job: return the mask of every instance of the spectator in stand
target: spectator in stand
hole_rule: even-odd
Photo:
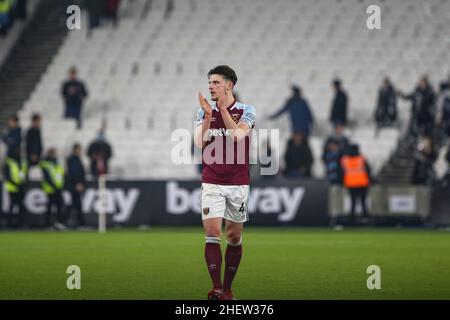
[[[108,163],[113,154],[111,145],[107,142],[104,133],[104,129],[100,129],[95,140],[89,146],[87,154],[91,162],[90,167],[92,175],[97,178],[102,175],[108,173]]]
[[[355,144],[350,146],[346,155],[341,158],[341,165],[343,173],[343,181],[345,188],[347,188],[351,197],[351,224],[355,224],[356,220],[355,213],[356,203],[358,199],[361,204],[364,218],[367,219],[368,215],[366,204],[366,198],[369,187],[370,186],[371,178],[370,168],[365,158],[360,154],[358,145]]]
[[[303,177],[307,178],[311,177],[311,169],[313,161],[312,153],[309,146],[308,141],[302,133],[294,133],[291,138],[288,142],[286,151],[284,156],[285,164],[285,175],[288,177]]]
[[[11,26],[13,18],[12,16],[12,12],[13,6],[12,8],[13,2],[10,0],[0,0],[0,34],[1,36],[5,36],[7,35],[8,31]]]
[[[430,135],[434,129],[435,99],[435,94],[426,76],[425,76],[420,79],[419,83],[414,92],[408,94],[400,93],[400,95],[403,99],[412,101],[412,106],[410,128],[410,132],[413,136],[424,135]]]
[[[448,138],[449,136],[450,138],[450,88],[449,83],[441,83],[440,87],[440,91],[437,104],[438,110],[437,114],[440,116],[439,122],[439,126],[443,129]]]
[[[347,93],[343,90],[341,81],[337,79],[333,81],[333,87],[335,94],[332,105],[330,117],[330,120],[333,125],[339,123],[345,126],[347,123],[348,104],[348,100]]]
[[[313,116],[308,103],[302,96],[301,88],[294,86],[292,88],[292,95],[281,109],[269,117],[271,120],[276,118],[285,112],[289,112],[291,120],[291,127],[293,133],[301,133],[307,138],[311,131],[314,121]]]
[[[330,138],[326,144],[322,155],[322,159],[324,163],[326,171],[326,175],[327,179],[330,184],[342,184],[342,169],[340,164],[341,158],[343,154],[338,140]]]
[[[43,146],[41,136],[41,116],[38,114],[32,114],[31,126],[27,132],[26,137],[26,155],[29,166],[35,166],[40,162],[41,156],[43,150]]]
[[[76,119],[78,128],[80,129],[82,125],[81,116],[83,101],[88,96],[85,84],[77,79],[77,70],[74,66],[69,69],[69,79],[63,83],[61,92],[65,102],[65,118],[72,118]]]
[[[375,120],[377,125],[377,129],[384,127],[390,126],[396,122],[397,116],[397,97],[395,89],[388,78],[385,78],[381,87],[378,94],[378,99],[375,114]]]
[[[330,141],[336,142],[338,145],[339,151],[342,156],[346,152],[349,145],[349,141],[347,137],[345,136],[344,131],[344,126],[340,123],[338,122],[334,124],[334,129],[333,133],[328,136],[325,142],[323,149],[323,155]]]
[[[425,137],[419,142],[417,146],[417,150],[415,156],[415,161],[412,180],[412,184],[427,185],[432,185],[434,181],[435,177],[435,172],[433,166],[438,157],[436,152],[432,141],[430,137]]]
[[[5,144],[6,144],[7,150],[7,155],[9,158],[13,154],[15,150],[21,150],[22,132],[21,127],[20,129],[18,117],[14,115],[15,116],[11,116],[8,120],[8,126],[3,135],[2,139]]]
[[[72,149],[72,153],[67,160],[67,169],[66,188],[70,192],[72,201],[68,211],[69,217],[75,211],[77,215],[78,221],[78,227],[83,227],[85,224],[82,208],[81,199],[82,195],[85,190],[86,181],[85,176],[85,172],[84,167],[80,158],[81,156],[81,148],[80,144],[75,144]]]

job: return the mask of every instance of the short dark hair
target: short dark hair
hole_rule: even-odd
[[[340,79],[334,79],[333,81],[333,85],[338,88],[340,88],[342,84]]]
[[[353,144],[349,146],[349,152],[354,155],[358,155],[360,154],[359,145],[357,144]]]
[[[238,79],[236,74],[234,70],[228,66],[226,65],[219,65],[210,70],[207,75],[208,79],[209,79],[211,75],[216,74],[223,76],[224,78],[233,82],[233,85],[236,85]]]
[[[33,121],[33,122],[41,119],[41,117],[39,113],[34,113],[32,116],[31,120]]]
[[[72,148],[73,151],[76,151],[74,150],[80,148],[81,150],[81,144],[79,143],[75,143]]]
[[[12,115],[8,118],[11,120],[14,120],[15,122],[19,122],[18,116],[16,115]]]

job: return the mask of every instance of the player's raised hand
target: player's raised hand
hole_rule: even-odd
[[[205,113],[206,114],[211,115],[212,113],[212,108],[208,101],[207,100],[202,94],[203,93],[199,92],[198,95],[199,102],[201,107]]]
[[[217,104],[218,108],[222,110],[226,110],[227,106],[224,102],[225,98],[226,100],[226,96],[225,89],[222,87],[218,87],[217,86],[216,91],[218,97]]]

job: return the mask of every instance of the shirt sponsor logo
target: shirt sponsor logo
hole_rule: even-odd
[[[229,130],[224,128],[219,128],[221,129],[209,129],[209,136],[217,137],[218,136],[230,136],[230,132]]]

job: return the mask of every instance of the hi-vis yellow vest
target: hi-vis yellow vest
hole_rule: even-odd
[[[19,192],[19,188],[16,186],[22,184],[26,181],[27,171],[28,170],[26,161],[24,160],[21,161],[21,165],[19,167],[19,163],[15,160],[11,158],[7,157],[5,162],[8,167],[10,174],[10,178],[14,183],[14,184],[8,181],[5,181],[4,186],[5,184],[5,189],[10,193],[15,193]]]
[[[0,14],[5,14],[10,12],[12,6],[12,2],[11,0],[8,0],[4,1],[0,1]]]
[[[56,186],[57,190],[55,190],[53,186],[47,182],[48,181],[43,180],[41,186],[42,186],[42,190],[47,194],[52,194],[56,192],[58,190],[62,190],[64,186],[64,168],[58,164],[52,163],[53,162],[42,160],[39,164],[42,169],[47,171],[53,184]]]

